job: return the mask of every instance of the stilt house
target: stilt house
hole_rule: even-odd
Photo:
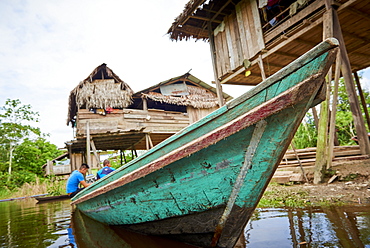
[[[132,150],[132,151],[149,149],[217,108],[218,104],[216,89],[205,83],[188,73],[178,77],[167,80],[149,88],[138,92],[134,94],[130,87],[124,82],[109,68],[104,63],[98,67],[84,80],[71,91],[69,99],[69,111],[67,125],[71,124],[75,131],[75,140],[65,143],[71,155],[71,165],[75,168],[83,162],[94,163],[90,155],[94,154],[95,162],[99,160],[97,151],[102,150]],[[232,99],[229,95],[223,93],[224,101]]]
[[[370,1],[352,0],[221,0],[191,0],[186,5],[182,13],[177,17],[168,31],[171,39],[176,40],[185,40],[192,39],[209,41],[211,47],[216,86],[220,93],[222,84],[247,85],[256,85],[267,77],[281,69],[319,43],[327,37],[334,37],[338,39],[340,44],[340,54],[332,71],[335,75],[329,74],[329,83],[335,78],[335,88],[341,73],[344,78],[354,119],[357,136],[362,138],[359,143],[362,154],[370,154],[370,146],[355,87],[354,77],[361,97],[362,92],[358,79],[357,72],[370,66]],[[329,137],[331,147],[335,123],[328,124],[329,117],[320,120],[320,125],[327,125],[321,130],[330,130]],[[367,123],[370,128],[370,120],[366,105],[363,100],[362,102],[367,118]],[[328,149],[324,141],[322,149]],[[331,162],[332,153],[327,156]],[[330,92],[330,83],[326,92]],[[332,122],[336,118],[331,118]]]

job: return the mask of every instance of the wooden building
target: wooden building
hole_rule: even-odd
[[[334,137],[336,98],[335,91],[340,75],[344,77],[354,119],[357,136],[361,137],[359,143],[362,154],[370,154],[370,146],[365,125],[356,91],[355,78],[360,97],[362,92],[358,78],[357,71],[370,67],[370,6],[369,1],[354,0],[219,0],[190,0],[182,13],[177,17],[168,31],[171,39],[178,40],[199,39],[209,41],[211,47],[216,87],[220,93],[223,84],[246,85],[256,85],[266,78],[290,63],[326,38],[331,37],[338,38],[340,45],[340,51],[335,66],[328,75],[326,99],[330,99],[331,82],[333,81],[333,100],[326,102],[322,106],[321,113],[329,113],[329,103],[333,101],[331,124],[329,124],[329,115],[321,116],[320,123],[322,134],[325,140],[320,146],[324,149],[329,150],[329,162],[332,155],[332,149],[327,149],[328,144],[333,147],[332,137]],[[365,103],[362,101],[367,119],[370,128],[370,120]],[[327,134],[323,134],[330,129],[328,143],[326,143]],[[321,92],[325,95],[325,89]]]
[[[218,106],[218,102],[216,89],[188,73],[165,81],[136,93],[104,64],[98,67],[83,81],[71,91],[69,99],[69,111],[67,124],[71,124],[75,131],[75,139],[66,143],[68,150],[71,155],[71,165],[76,166],[73,164],[82,162],[74,158],[75,156],[82,157],[82,161],[90,164],[94,161],[91,159],[92,153],[98,162],[98,150],[132,150],[132,151],[149,149],[160,142],[211,112]],[[228,95],[223,93],[223,101],[227,101],[232,98]]]

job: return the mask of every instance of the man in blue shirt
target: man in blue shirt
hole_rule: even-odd
[[[86,182],[84,177],[89,168],[90,167],[86,164],[82,164],[78,171],[77,170],[73,171],[67,181],[66,187],[66,191],[70,198],[74,197],[76,194],[91,184]],[[81,184],[84,188],[79,188],[79,184]]]
[[[107,159],[106,158],[103,162],[103,165],[104,167],[98,171],[97,175],[97,179],[99,179],[105,176],[115,170],[115,169],[111,167],[110,161]]]

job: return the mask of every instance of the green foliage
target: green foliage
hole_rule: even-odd
[[[11,172],[12,166],[12,153],[15,148],[22,142],[24,138],[41,135],[41,132],[39,128],[33,127],[29,124],[34,122],[38,122],[38,112],[31,111],[31,105],[22,105],[19,99],[14,100],[6,99],[4,106],[0,107],[0,132],[1,136],[0,141],[0,168],[3,168],[5,163],[9,162],[8,165],[9,173]]]
[[[14,171],[10,176],[8,173],[4,173],[0,172],[0,188],[4,190],[5,189],[11,190],[11,191],[17,188],[22,186],[25,183],[30,183],[35,182],[37,177],[36,175],[32,173],[27,171],[18,172]]]
[[[133,158],[132,153],[129,151],[124,151],[124,156],[122,153],[122,160],[121,162],[121,158],[120,154],[114,151],[113,153],[113,151],[108,154],[108,158],[110,162],[112,167],[116,169],[120,167],[121,167],[121,163],[123,165],[129,162],[134,159]]]
[[[42,165],[46,163],[48,159],[50,160],[62,154],[55,145],[51,144],[45,140],[46,135],[41,133],[40,129],[31,125],[38,122],[39,113],[32,111],[31,105],[23,105],[19,99],[13,100],[7,99],[2,107],[0,107],[0,189],[5,192],[7,190],[13,190],[20,187],[26,183],[33,183],[37,179],[37,175],[42,175]]]
[[[296,149],[300,149],[308,147],[315,147],[317,142],[317,129],[316,129],[313,121],[313,117],[308,112],[305,119],[303,122],[302,122],[297,131],[294,137],[293,142],[294,144]]]
[[[277,186],[270,184],[268,190],[265,191],[265,192],[258,205],[258,207],[300,207],[309,206],[312,204],[304,198],[308,197],[309,192],[301,190],[297,191],[293,190],[286,190],[281,187],[289,187],[287,186],[281,186],[275,185]]]
[[[353,118],[347,93],[345,87],[344,81],[342,78],[339,82],[338,95],[338,99],[336,117],[336,123],[335,128],[338,141],[340,146],[353,145],[357,144],[350,138],[356,135]],[[299,127],[295,135],[293,140],[295,145],[297,149],[300,149],[310,147],[315,147],[317,140],[317,131],[315,127],[312,115],[308,112],[302,124]],[[370,105],[370,93],[363,89],[365,100],[368,106]]]
[[[56,196],[65,194],[66,184],[66,180],[60,179],[59,177],[53,176],[49,176],[47,182],[48,180],[47,187],[47,191],[50,197],[51,196]]]
[[[31,105],[22,105],[20,99],[13,100],[7,99],[4,106],[0,107],[0,128],[2,136],[0,143],[2,144],[15,145],[25,137],[27,137],[32,134],[39,135],[41,134],[39,128],[33,127],[28,123],[38,122],[39,113],[31,110]]]
[[[31,140],[27,138],[15,149],[14,154],[14,163],[15,161],[14,170],[22,171],[25,170],[34,173],[38,175],[42,175],[43,173],[41,168],[43,164],[47,163],[47,160],[51,160],[59,155],[63,154],[63,151],[58,150],[56,145],[50,143],[43,138],[40,137],[35,140]]]

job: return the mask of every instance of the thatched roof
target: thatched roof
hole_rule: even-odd
[[[187,40],[191,38],[198,39],[208,40],[209,35],[208,30],[208,23],[211,22],[211,30],[213,30],[223,21],[224,17],[228,15],[235,10],[235,5],[241,0],[190,0],[185,6],[184,11],[177,17],[168,31],[171,39],[176,40],[180,40],[184,39]]]
[[[74,122],[74,118],[80,108],[88,109],[91,108],[100,108],[104,109],[108,107],[117,108],[124,108],[132,103],[132,98],[133,90],[123,81],[109,68],[104,63],[93,70],[93,72],[84,80],[77,85],[71,92],[69,98],[69,108],[67,120],[67,126],[70,122]]]
[[[209,108],[216,107],[218,104],[217,92],[215,88],[211,86],[190,74],[191,73],[186,73],[186,74],[164,81],[158,84],[144,90],[135,93],[132,97],[145,97],[154,101],[162,103],[185,106],[191,106],[195,108]],[[179,83],[179,81],[186,84],[188,95],[163,95],[159,90],[161,86],[169,85]],[[233,98],[229,95],[223,92],[223,98],[227,101]]]

